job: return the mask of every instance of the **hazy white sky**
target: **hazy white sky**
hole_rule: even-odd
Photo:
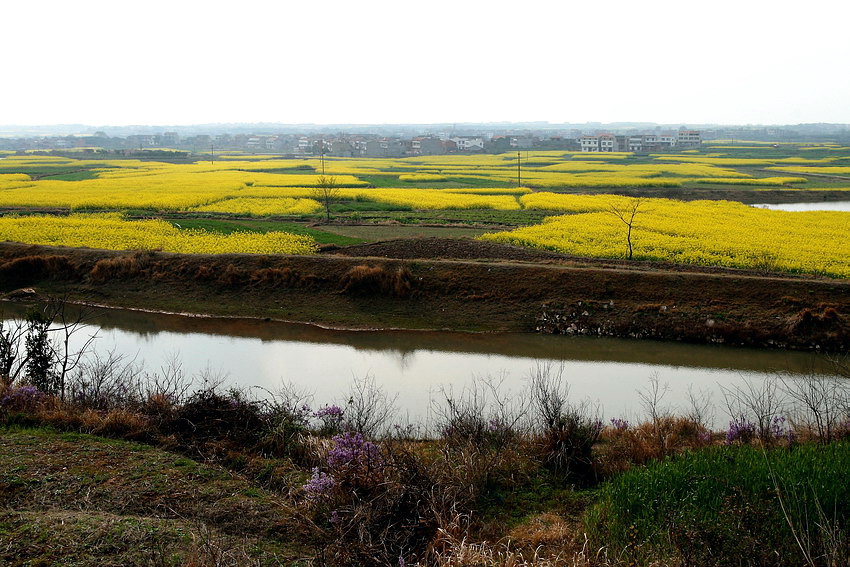
[[[3,79],[0,89],[0,124],[19,124],[170,125],[219,122],[410,123],[490,121],[651,121],[663,123],[747,123],[850,122],[850,3],[846,0],[775,1],[749,0],[520,1],[430,0],[421,2],[372,0],[235,1],[149,0],[142,2],[41,0],[30,2],[4,2],[0,9],[0,48]]]

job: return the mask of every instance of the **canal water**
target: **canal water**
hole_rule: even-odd
[[[796,212],[815,211],[850,211],[850,201],[835,201],[833,202],[819,202],[815,203],[811,202],[801,203],[760,204],[751,205],[758,208]]]
[[[653,376],[669,388],[662,405],[685,412],[689,391],[707,393],[712,399],[716,426],[723,427],[728,420],[722,390],[742,384],[744,380],[759,381],[780,372],[799,376],[830,372],[826,358],[808,353],[619,339],[507,333],[495,334],[383,330],[369,331],[330,330],[308,325],[256,320],[195,317],[120,310],[99,310],[89,326],[74,336],[78,341],[95,334],[94,348],[101,353],[116,351],[134,359],[149,372],[157,372],[176,358],[188,375],[211,374],[223,378],[226,385],[253,388],[259,397],[288,383],[313,395],[313,407],[331,403],[344,404],[353,381],[369,377],[391,396],[395,396],[400,421],[427,422],[433,406],[450,390],[457,396],[476,380],[487,379],[500,382],[502,391],[516,397],[524,396],[529,375],[543,364],[563,369],[573,402],[587,401],[598,406],[605,419],[616,417],[640,419],[642,412],[638,392],[646,390]],[[4,318],[22,318],[25,312],[22,306],[6,303],[0,305]]]

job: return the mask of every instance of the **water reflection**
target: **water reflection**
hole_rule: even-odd
[[[723,405],[718,386],[738,383],[743,377],[758,380],[778,370],[801,374],[827,371],[829,367],[825,358],[806,353],[694,345],[677,343],[527,334],[485,334],[408,331],[341,331],[268,321],[190,317],[105,309],[98,314],[99,337],[96,344],[99,351],[115,350],[143,361],[146,368],[155,371],[177,355],[190,375],[207,370],[225,376],[230,383],[276,390],[282,382],[291,382],[315,393],[316,403],[344,401],[353,378],[370,376],[389,393],[398,393],[398,407],[413,419],[427,418],[431,399],[441,386],[460,390],[476,376],[501,376],[506,390],[521,393],[529,374],[537,364],[563,363],[573,398],[597,401],[609,417],[637,415],[639,408],[637,394],[654,374],[670,386],[667,403],[684,407],[689,387],[712,392],[716,406]],[[25,310],[19,305],[5,304],[1,306],[7,317],[22,317]]]

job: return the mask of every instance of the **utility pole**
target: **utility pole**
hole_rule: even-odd
[[[210,147],[211,149],[211,164],[215,163],[214,162],[214,146],[212,143]]]
[[[320,149],[321,169],[321,173],[323,177],[325,175],[324,156],[325,147],[323,137],[320,142]]]
[[[517,186],[521,188],[521,152],[517,150]]]

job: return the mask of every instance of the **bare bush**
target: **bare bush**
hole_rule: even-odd
[[[153,399],[164,400],[173,405],[179,404],[186,400],[193,384],[193,380],[184,371],[182,362],[177,354],[172,354],[166,360],[158,372],[142,374],[136,384],[136,397],[144,403]]]
[[[103,355],[95,352],[87,359],[82,362],[79,369],[70,379],[68,385],[68,402],[87,408],[106,410],[138,403],[136,396],[138,392],[137,384],[142,372],[141,366],[134,359],[118,353],[113,349]]]
[[[285,383],[275,392],[264,390],[267,395],[264,404],[265,408],[261,415],[264,422],[264,432],[259,447],[263,453],[274,455],[286,455],[302,463],[316,465],[318,450],[310,450],[308,441],[311,412],[310,405],[314,395],[292,383]]]
[[[769,443],[774,440],[775,420],[783,417],[785,410],[786,403],[783,390],[780,386],[781,382],[777,377],[767,377],[763,379],[752,379],[742,378],[741,384],[721,388],[731,421],[730,429],[735,428],[749,427],[749,424],[753,424],[757,437],[764,443]]]
[[[691,421],[696,425],[708,431],[712,430],[714,423],[713,417],[715,405],[714,405],[711,392],[706,390],[695,391],[693,385],[689,385],[687,391],[688,408],[685,413],[685,418]]]
[[[527,399],[523,396],[517,396],[502,390],[504,378],[483,377],[475,379],[456,396],[452,388],[440,390],[442,399],[432,404],[431,411],[436,420],[439,433],[451,444],[463,444],[470,443],[479,447],[500,448],[521,432],[527,412]]]
[[[844,433],[843,429],[850,417],[848,410],[850,399],[850,384],[846,377],[816,373],[811,373],[805,376],[795,376],[787,374],[777,375],[790,402],[791,412],[791,421],[796,431],[811,433],[820,443],[828,443],[835,439],[838,434]]]
[[[388,432],[388,425],[396,413],[396,402],[398,395],[389,396],[382,386],[377,385],[373,376],[367,374],[362,378],[354,378],[348,392],[348,399],[342,419],[342,429],[349,431],[358,432],[369,438],[375,438]]]
[[[583,401],[577,404],[569,402],[569,386],[565,379],[565,368],[563,363],[556,367],[550,363],[539,365],[533,370],[529,378],[532,402],[537,420],[537,425],[542,441],[543,458],[546,465],[556,472],[568,475],[579,482],[587,482],[595,479],[594,461],[592,456],[593,446],[598,440],[602,429],[602,424],[597,407],[588,401]]]
[[[652,438],[657,448],[659,457],[665,457],[668,452],[668,437],[671,431],[669,426],[672,421],[673,408],[663,402],[669,390],[669,384],[660,382],[657,372],[649,377],[649,385],[644,389],[637,392],[641,404],[652,428]]]

